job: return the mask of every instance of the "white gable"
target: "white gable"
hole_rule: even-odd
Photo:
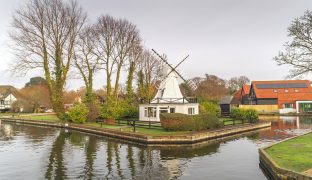
[[[169,101],[174,101],[174,103],[182,103],[187,101],[185,99],[183,102],[183,96],[180,89],[178,79],[178,77],[175,72],[171,72],[166,78],[166,79],[162,81],[160,85],[157,93],[151,103],[165,103]]]
[[[13,102],[17,100],[15,96],[13,94],[9,94],[4,100],[6,101]]]

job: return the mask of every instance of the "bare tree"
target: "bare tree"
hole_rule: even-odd
[[[250,83],[250,79],[248,77],[244,76],[240,76],[238,77],[234,77],[230,79],[227,83],[227,85],[230,91],[230,94],[232,94],[238,90],[243,87],[243,85]]]
[[[118,24],[118,23],[113,17],[106,15],[107,16],[103,16],[99,17],[95,27],[98,34],[98,42],[96,51],[97,55],[100,59],[103,66],[103,69],[105,69],[106,75],[106,92],[109,100],[112,95],[112,84],[111,86],[112,77],[116,61],[117,56],[116,49],[118,38],[117,31],[116,31]]]
[[[116,76],[115,81],[114,94],[113,92],[114,97],[117,97],[119,92],[119,85],[121,69],[125,64],[125,60],[129,58],[131,53],[135,53],[136,52],[131,52],[131,50],[135,51],[135,47],[140,46],[141,41],[138,30],[135,25],[124,19],[122,20],[118,20],[118,25],[116,31],[117,31],[118,39],[116,47],[117,54],[116,63]]]
[[[135,25],[126,20],[116,19],[110,16],[101,16],[98,20],[96,27],[98,34],[98,42],[97,54],[101,59],[101,61],[104,65],[104,69],[106,70],[107,82],[107,95],[110,97],[114,97],[115,101],[118,97],[121,72],[122,68],[126,65],[127,60],[132,57],[137,46],[140,46],[141,40],[139,36],[139,32]],[[113,76],[113,74],[117,75],[113,78],[115,79],[114,89],[112,92],[112,87],[111,83]]]
[[[13,26],[10,36],[15,43],[13,49],[17,58],[13,65],[14,72],[21,72],[25,73],[35,68],[40,68],[44,71],[45,77],[48,83],[49,91],[51,95],[51,101],[55,112],[59,115],[64,114],[63,90],[71,64],[73,58],[73,54],[79,32],[84,24],[86,17],[82,10],[75,1],[65,2],[61,0],[32,0],[26,2],[24,7],[22,7],[14,13],[12,26]]]
[[[292,67],[289,73],[289,78],[300,77],[304,75],[310,74],[312,71],[312,11],[306,11],[304,15],[299,18],[294,20],[288,29],[288,35],[291,39],[291,42],[287,42],[284,44],[285,48],[285,52],[279,52],[278,56],[274,57],[274,60],[280,65],[288,65]]]
[[[133,82],[135,74],[136,69],[139,64],[140,59],[142,55],[142,51],[143,51],[142,47],[139,43],[135,45],[134,44],[130,52],[130,54],[128,60],[129,65],[128,66],[128,73],[126,85],[127,96],[129,101],[132,101],[133,99],[134,92],[133,91]]]
[[[151,99],[154,94],[156,89],[155,89],[157,81],[159,81],[159,79],[161,72],[161,65],[159,61],[152,55],[150,51],[146,50],[144,50],[140,58],[140,60],[137,69],[138,92],[138,94],[141,99],[146,101]]]
[[[93,26],[86,26],[81,32],[79,35],[79,39],[77,43],[77,46],[74,57],[75,61],[75,65],[79,71],[82,78],[85,84],[86,88],[86,97],[87,101],[92,101],[93,91],[93,82],[95,73],[100,69],[100,59],[98,55],[97,57],[95,50],[96,50],[97,42],[97,35],[95,31]]]

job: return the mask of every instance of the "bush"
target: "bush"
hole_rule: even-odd
[[[116,103],[112,103],[108,104],[108,103],[103,105],[101,111],[101,117],[107,119],[115,119],[127,117],[128,118],[138,118],[139,114],[139,110],[136,104],[132,104],[127,101],[123,100],[120,100]],[[115,105],[116,104],[118,105]]]
[[[86,105],[82,103],[78,103],[73,106],[73,107],[69,109],[68,114],[70,120],[74,123],[84,123],[86,122],[89,111]]]
[[[220,115],[221,111],[219,106],[216,104],[212,102],[206,101],[204,101],[200,103],[200,112],[203,114],[211,114],[216,116]]]
[[[256,110],[252,109],[244,109],[238,108],[234,108],[232,109],[231,110],[231,117],[234,119],[242,120],[246,120],[250,122],[251,123],[255,123],[259,121],[258,114]]]
[[[221,127],[221,124],[218,119],[215,115],[207,114],[194,115],[190,115],[175,113],[164,113],[160,114],[160,119],[162,127],[167,130],[172,131],[197,131],[216,128]]]
[[[259,119],[257,111],[253,109],[246,109],[245,111],[245,115],[246,121],[247,119],[250,123],[254,123],[259,122]]]

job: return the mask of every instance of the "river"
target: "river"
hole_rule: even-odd
[[[122,142],[115,140],[62,129],[1,122],[0,127],[0,179],[90,179],[189,179],[252,180],[260,180],[267,179],[259,167],[259,161],[258,148],[265,146],[271,143],[309,131],[312,127],[312,117],[261,117],[261,120],[272,121],[272,127],[255,132],[249,133],[233,138],[212,143],[204,143],[191,147],[148,147]]]

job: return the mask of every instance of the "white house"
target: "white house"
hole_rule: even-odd
[[[6,111],[11,109],[12,108],[12,104],[16,101],[17,101],[16,92],[18,91],[12,86],[2,86],[4,85],[0,86],[0,111]]]
[[[178,81],[178,76],[175,71],[171,71],[168,75],[161,83],[158,90],[157,94],[151,102],[147,104],[140,104],[139,109],[139,113],[140,111],[139,117],[141,121],[160,121],[160,113],[179,113],[193,115],[199,113],[199,105],[196,98],[187,98],[183,97],[182,93],[181,93]]]

